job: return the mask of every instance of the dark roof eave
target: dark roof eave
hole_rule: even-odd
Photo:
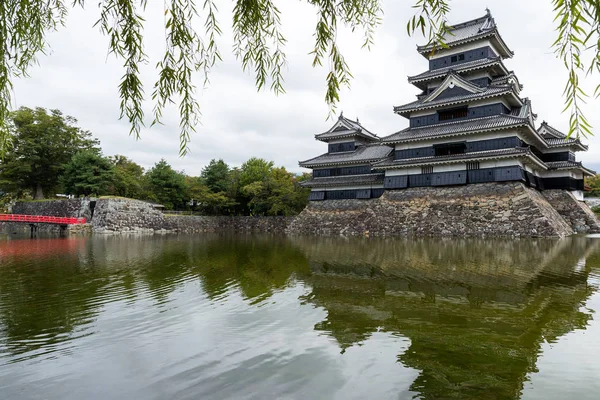
[[[485,154],[474,157],[458,157],[451,159],[444,159],[436,160],[433,158],[428,158],[422,159],[418,162],[398,164],[378,165],[374,165],[373,169],[379,170],[409,168],[425,164],[429,165],[448,164],[452,164],[464,162],[471,160],[478,160],[476,159],[487,160],[502,159],[511,158],[534,157],[539,165],[547,169],[543,163],[529,151],[521,151],[523,152],[518,152],[506,154],[501,154],[486,156]]]
[[[493,94],[485,95],[479,97],[463,99],[453,101],[444,103],[444,102],[426,106],[419,106],[406,109],[402,110],[402,106],[394,106],[394,112],[399,115],[404,116],[413,112],[439,108],[453,105],[457,105],[463,103],[470,103],[474,101],[489,99],[506,95],[507,94],[511,94],[520,102],[522,107],[523,103],[519,96],[515,94],[513,88],[508,88],[504,91],[498,92]]]
[[[304,187],[321,187],[340,186],[377,185],[383,185],[383,174],[379,173],[380,174],[372,174],[364,175],[365,180],[346,181],[342,178],[356,178],[356,175],[350,176],[340,176],[341,179],[336,180],[328,182],[326,181],[319,181],[319,179],[328,179],[326,178],[312,178],[309,180],[301,183],[300,185]]]
[[[589,176],[594,176],[596,175],[596,171],[590,169],[582,165],[582,163],[578,163],[578,165],[573,165],[554,168],[550,168],[548,169],[557,171],[566,170],[580,170]]]
[[[526,120],[509,125],[498,127],[492,127],[484,129],[479,129],[467,131],[459,131],[454,133],[448,134],[442,134],[432,135],[428,137],[408,138],[404,139],[392,140],[388,140],[382,139],[382,143],[387,144],[395,144],[408,142],[421,141],[439,138],[453,137],[457,136],[468,135],[476,133],[482,133],[521,127],[530,125]]]
[[[514,52],[510,49],[499,34],[496,28],[492,30],[467,38],[454,42],[446,43],[446,48],[450,48],[458,46],[464,44],[472,42],[489,37],[493,37],[497,40],[498,44],[502,49],[505,53],[505,57],[510,58],[514,56]],[[426,58],[430,58],[428,56],[434,49],[434,45],[426,45],[424,46],[417,46],[417,50],[420,54]]]
[[[347,165],[355,164],[360,165],[368,164],[374,162],[380,161],[382,158],[373,158],[375,159],[357,160],[347,161],[333,162],[329,162],[312,164],[308,164],[305,162],[299,162],[299,166],[305,168],[311,168],[324,166]]]
[[[503,69],[505,73],[509,72],[500,59],[496,58],[488,63],[481,64],[476,66],[470,67],[463,69],[460,68],[460,65],[457,66],[452,70],[459,74],[484,69],[495,66],[499,66]],[[424,75],[425,73],[413,76],[408,76],[408,82],[416,86],[418,84],[445,77],[449,72],[449,68],[439,68],[445,71],[420,78],[415,78],[420,75]]]
[[[428,158],[429,159],[423,159],[419,162],[402,164],[374,165],[373,169],[377,170],[398,169],[409,168],[419,166],[425,164],[430,165],[449,164],[453,164],[475,160],[491,160],[517,158],[526,158],[533,162],[547,171],[548,167],[528,149],[526,151],[504,154],[493,155],[487,156],[484,154],[477,157],[458,157],[454,159],[450,159],[436,160]]]

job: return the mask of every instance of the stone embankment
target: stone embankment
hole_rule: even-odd
[[[569,223],[576,233],[600,233],[600,222],[595,214],[585,202],[578,201],[570,192],[562,190],[547,190],[542,193],[555,210]]]
[[[95,203],[88,200],[65,200],[50,202],[16,203],[12,213],[80,217],[87,217],[90,224],[69,226],[68,233],[94,232],[99,234],[231,232],[334,236],[342,235],[403,236],[459,236],[482,237],[498,236],[515,237],[562,237],[577,233],[600,233],[600,222],[587,205],[575,199],[569,192],[556,190],[540,192],[527,187],[520,183],[488,183],[473,185],[441,188],[427,187],[385,192],[381,198],[368,200],[334,200],[310,203],[298,217],[241,217],[179,216],[165,215],[150,204],[142,201],[118,198],[98,199]],[[4,223],[0,227],[3,231],[28,230],[27,224],[13,224],[9,226]],[[60,231],[59,227],[40,224],[40,231]]]
[[[288,229],[289,234],[341,235],[407,236],[469,236],[474,237],[497,236],[522,237],[562,237],[573,234],[575,224],[582,233],[579,216],[567,220],[559,213],[565,210],[556,210],[540,192],[529,188],[520,183],[490,183],[455,187],[434,188],[428,187],[385,192],[381,198],[369,200],[339,200],[311,203],[295,220]],[[555,203],[571,204],[574,199],[569,193],[567,198],[556,199]],[[588,231],[593,231],[593,223],[587,220]],[[580,208],[589,208],[583,204]]]
[[[36,215],[66,217],[85,218],[89,221],[91,217],[90,199],[64,199],[66,200],[46,201],[18,202],[12,207],[11,214]]]
[[[293,219],[292,217],[252,217],[242,216],[238,217],[200,216],[168,216],[153,208],[151,204],[141,201],[125,199],[101,199],[97,201],[92,221],[93,231],[97,233],[111,234],[134,233],[188,233],[211,232],[240,232],[249,233],[254,232],[283,234]]]

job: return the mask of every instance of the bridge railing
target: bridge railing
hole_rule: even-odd
[[[65,217],[43,216],[30,215],[10,214],[0,214],[0,221],[11,222],[36,223],[61,224],[59,225],[83,224],[87,223],[85,218]]]

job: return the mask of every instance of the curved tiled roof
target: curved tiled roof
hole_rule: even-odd
[[[302,182],[300,186],[309,187],[316,187],[337,186],[348,185],[371,184],[378,184],[383,183],[384,176],[381,172],[380,174],[369,174],[345,176],[331,177],[313,178],[307,181]]]
[[[543,121],[537,131],[544,139],[549,147],[553,147],[576,146],[583,150],[587,150],[588,146],[583,144],[578,138],[570,138],[565,134],[550,125],[545,121]],[[542,133],[543,130],[546,133]]]
[[[329,131],[315,135],[315,139],[325,141],[333,139],[343,138],[357,136],[363,137],[370,140],[379,140],[378,136],[368,130],[357,121],[354,121],[347,118],[340,114],[337,122]]]
[[[497,158],[502,158],[518,156],[533,155],[528,147],[518,147],[514,148],[502,149],[458,154],[443,156],[434,156],[395,160],[393,158],[389,158],[378,163],[374,164],[373,168],[380,169],[399,167],[405,167],[424,164],[434,164],[446,162],[460,162],[472,159]]]
[[[545,139],[552,139],[550,138],[559,139],[563,139],[567,137],[567,135],[566,135],[550,125],[545,121],[543,121],[538,129],[538,131],[541,135],[541,131],[545,129],[547,132],[546,134],[542,135]]]
[[[553,170],[576,169],[581,169],[587,172],[591,175],[595,175],[596,172],[585,167],[583,165],[581,162],[571,161],[558,161],[554,162],[545,162],[549,169]]]
[[[494,19],[489,11],[482,17],[454,25],[448,26],[448,32],[445,32],[441,40],[446,47],[452,47],[489,37],[494,37],[498,44],[504,51],[506,55],[510,57],[514,54],[508,47],[499,34]],[[422,54],[433,51],[434,46],[431,44],[417,47],[418,52]]]
[[[514,115],[512,114],[503,114],[438,124],[411,128],[410,127],[389,136],[382,138],[382,143],[392,143],[419,140],[441,136],[446,136],[461,135],[489,130],[502,129],[526,125],[529,123],[527,117],[524,117],[519,114]],[[525,108],[521,107],[519,111]]]
[[[467,102],[499,96],[506,94],[514,94],[514,90],[512,86],[498,85],[496,86],[489,86],[480,92],[460,95],[445,98],[426,102],[424,98],[407,104],[402,106],[395,106],[393,111],[399,114],[406,114],[411,112],[434,108]]]
[[[298,164],[303,167],[310,167],[324,165],[346,164],[367,163],[380,160],[390,154],[394,150],[390,147],[381,145],[368,145],[364,146],[359,146],[354,152],[332,153],[327,153],[305,161],[302,161]]]
[[[494,58],[488,58],[470,61],[458,65],[431,70],[429,70],[418,75],[408,77],[408,80],[411,84],[426,80],[443,77],[447,75],[451,71],[458,73],[462,73],[474,70],[481,69],[496,65],[502,65],[504,67],[500,58],[496,57]]]

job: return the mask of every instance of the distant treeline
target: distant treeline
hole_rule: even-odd
[[[306,206],[309,190],[301,187],[299,183],[308,178],[308,174],[298,176],[289,172],[283,167],[275,167],[273,162],[252,157],[239,167],[231,167],[222,160],[212,160],[202,171],[200,176],[190,176],[175,170],[163,159],[146,171],[138,164],[122,155],[106,157],[102,155],[99,142],[91,133],[76,126],[77,121],[73,117],[65,116],[58,110],[20,108],[12,113],[9,128],[10,141],[0,165],[0,204],[16,199],[43,199],[59,193],[80,196],[119,196],[155,202],[164,205],[167,210],[190,210],[212,215],[294,215]]]
[[[594,176],[586,179],[585,184],[590,187],[590,191],[586,193],[588,197],[595,197],[600,198],[600,174],[598,174]]]

